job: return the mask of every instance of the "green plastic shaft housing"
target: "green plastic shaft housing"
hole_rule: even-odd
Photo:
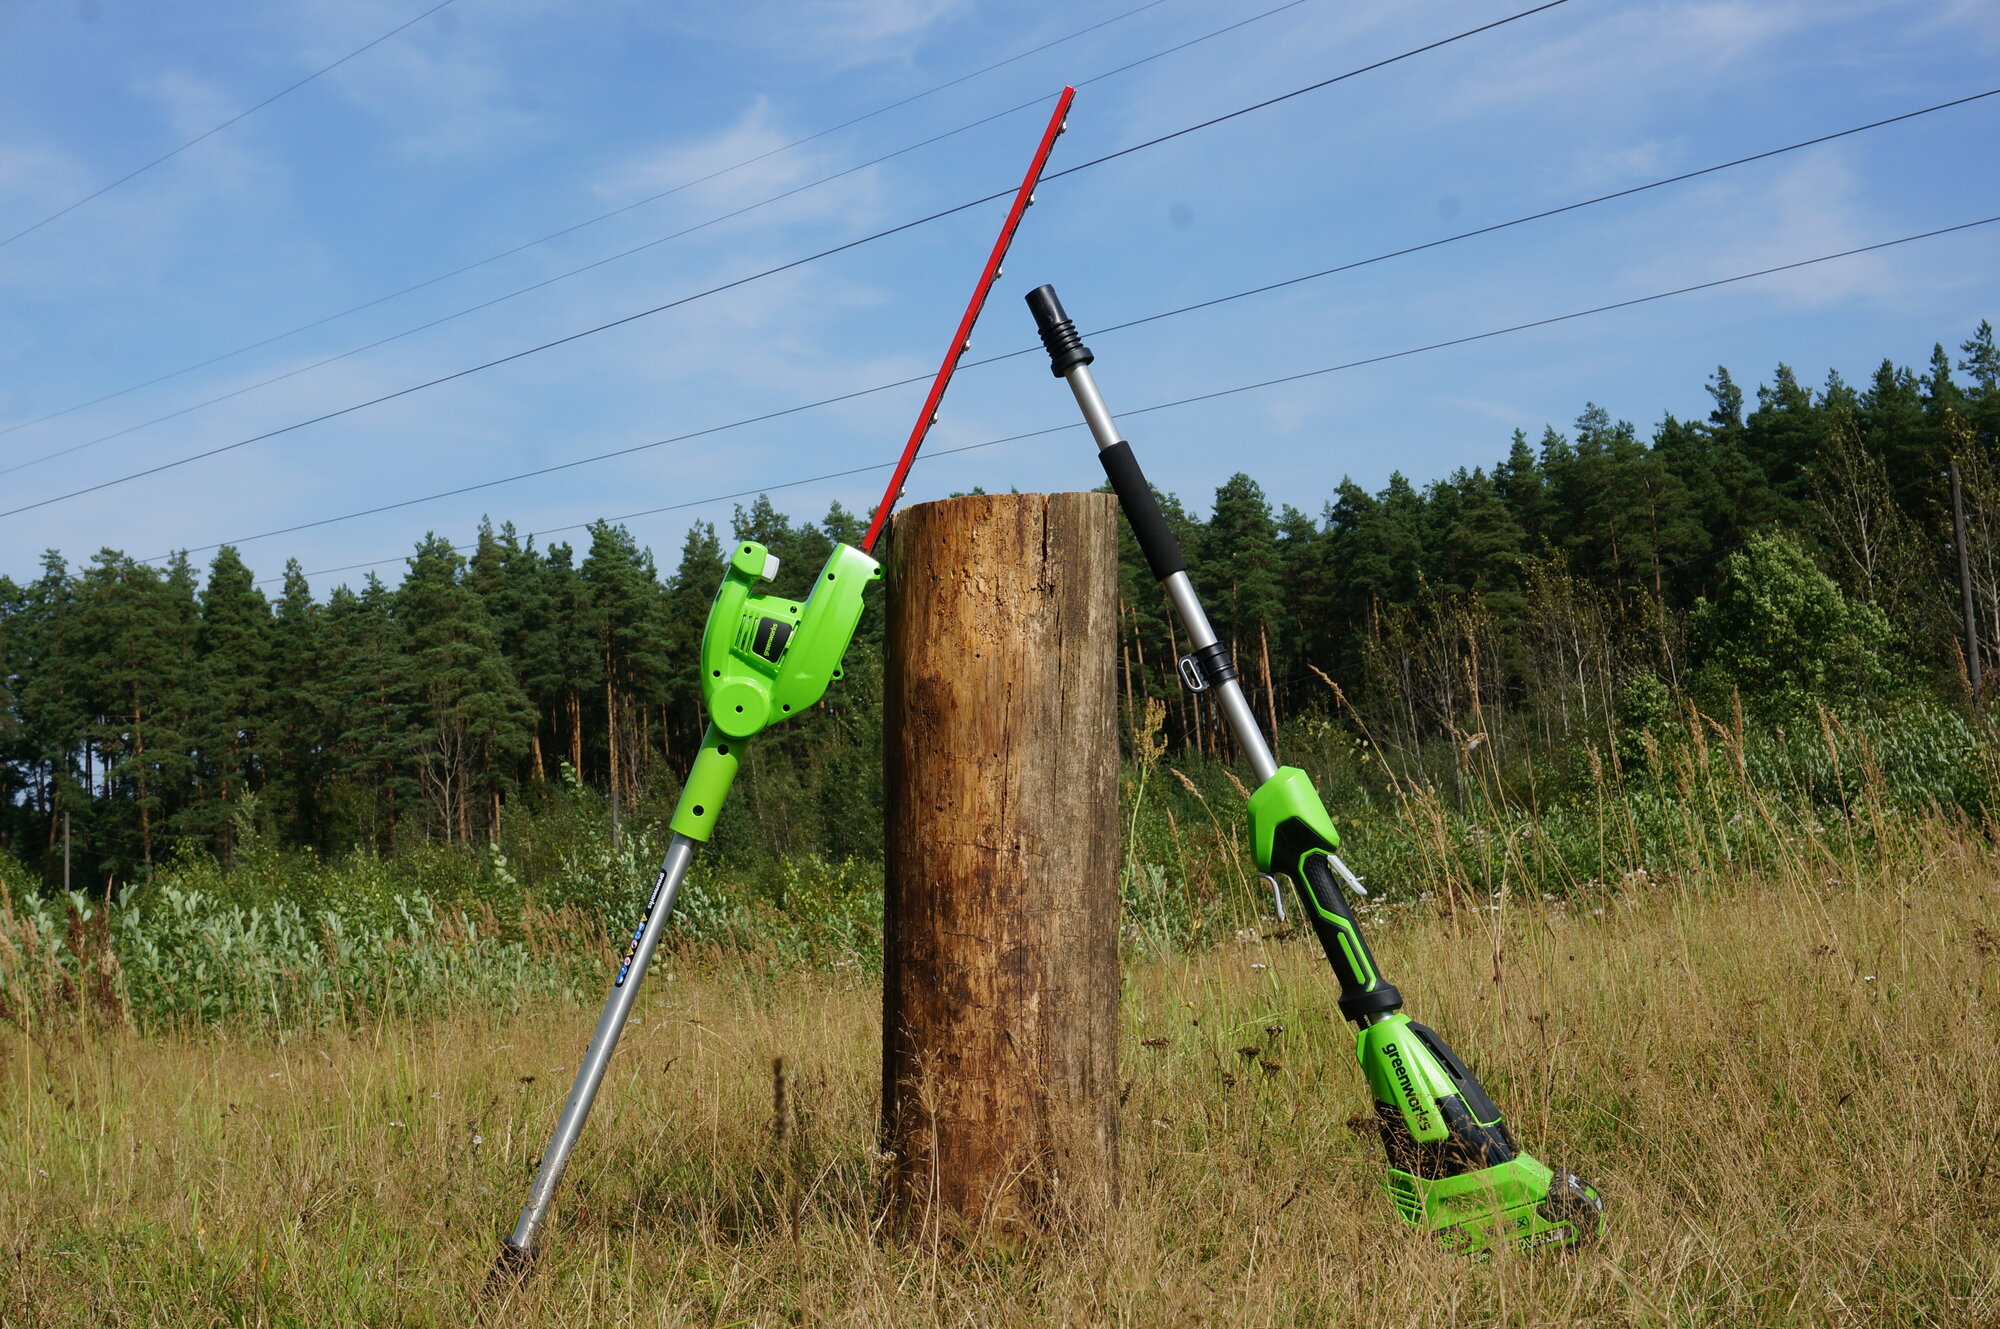
[[[1278,830],[1286,821],[1297,820],[1320,837],[1328,850],[1339,848],[1338,835],[1310,777],[1301,768],[1281,767],[1251,795],[1247,807],[1252,839],[1253,856],[1260,872],[1289,872],[1294,865],[1276,860]]]
[[[696,760],[686,780],[671,823],[672,831],[704,844],[709,838],[740,765],[740,741],[732,740],[711,723],[707,728]]]
[[[880,564],[853,546],[837,546],[827,560],[804,604],[751,591],[757,582],[776,574],[777,562],[760,543],[744,542],[736,548],[707,620],[701,650],[703,694],[713,725],[728,737],[745,738],[819,701],[832,681],[842,677],[841,662],[862,612],[865,587],[881,575]]]
[[[1411,1018],[1398,1011],[1357,1032],[1357,1058],[1377,1102],[1391,1105],[1402,1116],[1406,1130],[1415,1142],[1431,1142],[1447,1139],[1450,1131],[1438,1101],[1460,1091],[1433,1053],[1413,1034]]]

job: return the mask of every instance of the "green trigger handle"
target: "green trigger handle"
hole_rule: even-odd
[[[1254,859],[1261,873],[1279,872],[1290,878],[1307,907],[1309,920],[1342,989],[1338,1004],[1344,1018],[1353,1021],[1399,1008],[1402,1003],[1399,991],[1383,979],[1341,889],[1332,864],[1339,837],[1309,776],[1297,767],[1281,767],[1252,794],[1248,806]]]

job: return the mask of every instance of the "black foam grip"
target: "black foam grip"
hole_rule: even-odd
[[[1123,441],[1099,451],[1099,458],[1115,491],[1136,539],[1155,576],[1162,580],[1186,569],[1186,563],[1179,545],[1160,510],[1158,503],[1136,460],[1129,443]]]

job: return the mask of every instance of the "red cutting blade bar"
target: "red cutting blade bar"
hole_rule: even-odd
[[[1064,131],[1066,116],[1075,94],[1074,87],[1064,87],[1026,175],[1013,200],[1012,205],[907,442],[861,546],[863,552],[871,552],[898,498],[916,455],[931,428],[943,396],[968,345],[970,333],[979,316],[1024,213],[1033,200],[1033,194],[1058,135]]]

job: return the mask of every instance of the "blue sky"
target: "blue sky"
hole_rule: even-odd
[[[369,52],[0,251],[0,427],[35,418],[358,304],[756,155],[1130,9],[1143,0],[1053,6],[983,0],[679,1],[458,0]],[[1021,293],[1052,280],[1083,327],[1111,324],[2000,86],[2000,6],[1973,0],[1571,4],[1044,186],[975,337],[974,359],[1033,341]],[[397,559],[427,530],[469,540],[482,514],[537,532],[893,459],[922,394],[921,384],[533,480],[269,539],[244,537],[926,373],[935,365],[1003,212],[997,202],[559,348],[101,492],[0,519],[0,573],[28,577],[48,546],[80,563],[102,545],[145,557],[235,539],[259,576]],[[572,234],[206,368],[0,437],[1,510],[63,493],[450,373],[1012,185],[1046,113],[1046,102],[491,308],[99,444],[93,440],[429,321],[828,175],[1271,8],[1281,0],[1163,0],[1075,39]],[[2000,225],[1704,293],[1132,419],[1127,429],[1155,481],[1202,511],[1217,484],[1244,469],[1276,500],[1317,512],[1344,474],[1378,488],[1396,468],[1421,481],[1501,457],[1512,429],[1568,424],[1591,399],[1647,428],[1665,412],[1705,414],[1704,379],[1719,362],[1753,385],[1784,359],[1807,381],[1865,378],[1884,354],[1915,365],[2000,313]],[[1403,349],[2000,213],[2000,96],[1796,154],[1092,341],[1114,411]],[[0,237],[13,233],[420,13],[434,0],[332,0],[271,4],[51,0],[0,7]],[[1052,171],[1526,8],[1485,0],[1374,6],[1309,0],[1081,90]],[[963,372],[928,447],[940,450],[1075,420],[1073,405],[1037,356]],[[1102,481],[1086,435],[1076,429],[919,463],[909,502],[967,488],[1084,489]],[[886,478],[879,472],[771,491],[794,516],[868,507]],[[690,520],[730,518],[728,500],[629,521],[669,568]]]

